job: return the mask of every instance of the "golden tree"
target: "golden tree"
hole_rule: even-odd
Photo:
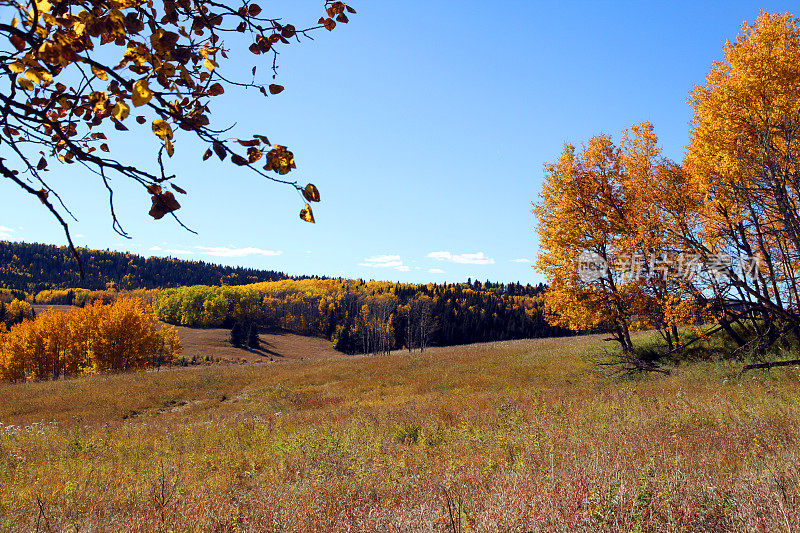
[[[758,338],[757,351],[762,351],[791,332],[800,340],[800,289],[798,285],[800,262],[800,63],[800,31],[797,19],[789,14],[762,13],[753,24],[744,24],[740,37],[726,45],[724,60],[714,64],[703,86],[696,87],[692,95],[694,116],[691,141],[684,166],[691,177],[690,190],[704,200],[697,214],[698,226],[687,225],[682,233],[687,246],[711,263],[718,257],[757,257],[760,268],[753,273],[751,262],[744,271],[739,260],[724,266],[724,275],[708,282],[705,293],[712,294],[723,327],[734,321]],[[727,328],[742,345],[746,340]]]
[[[585,330],[600,327],[611,329],[625,352],[631,349],[629,330],[631,319],[631,306],[627,295],[618,284],[619,279],[609,267],[613,261],[613,257],[623,231],[616,223],[620,217],[609,217],[608,213],[622,207],[620,203],[618,171],[619,151],[607,136],[592,137],[584,149],[578,153],[573,145],[565,145],[558,162],[546,165],[544,184],[540,203],[535,206],[534,212],[538,218],[541,250],[537,265],[546,277],[549,287],[545,300],[548,319],[551,323],[578,330]],[[598,270],[583,278],[579,269],[582,259],[585,265],[594,261]]]
[[[537,207],[543,251],[538,264],[551,285],[546,300],[556,322],[576,329],[611,328],[626,350],[631,350],[626,329],[636,321],[660,329],[671,347],[677,339],[677,325],[697,319],[701,310],[711,310],[720,328],[741,346],[762,355],[778,342],[787,348],[800,340],[800,108],[800,22],[790,14],[761,14],[753,24],[745,24],[737,41],[726,43],[724,60],[713,65],[704,85],[695,88],[691,97],[694,113],[689,149],[682,167],[661,158],[650,125],[634,126],[618,148],[606,137],[595,137],[580,154],[567,145],[558,163],[546,166],[546,182],[541,203]],[[619,257],[658,257],[663,275],[658,277],[651,263],[634,282],[619,277]],[[588,257],[605,265],[592,280],[581,279],[577,267],[580,259]],[[686,271],[686,261],[694,261],[694,270]]]
[[[331,30],[339,23],[346,23],[353,9],[340,1],[325,0],[323,16],[315,24],[301,29],[266,13],[253,1],[195,0],[0,0],[5,19],[0,22],[0,85],[0,144],[3,148],[0,175],[41,200],[63,228],[77,261],[66,217],[72,215],[43,175],[55,162],[84,165],[107,188],[113,229],[122,236],[127,235],[116,216],[111,179],[113,175],[137,182],[152,199],[151,216],[158,219],[181,207],[174,193],[185,194],[185,190],[173,182],[166,158],[173,156],[181,131],[192,135],[201,143],[204,161],[214,156],[250,170],[269,180],[296,188],[306,202],[299,216],[307,222],[315,221],[309,203],[321,200],[317,188],[310,184],[303,186],[284,177],[295,168],[294,155],[286,146],[273,145],[263,133],[244,139],[226,138],[224,126],[210,122],[212,100],[232,87],[253,87],[265,96],[278,95],[284,88],[270,80],[277,72],[277,58],[281,47],[308,37],[315,28]],[[110,130],[143,132],[157,136],[161,144],[150,165],[115,157],[105,132]],[[257,67],[252,67],[252,79],[241,81],[222,73],[228,55],[243,53],[267,57],[267,81],[259,81]],[[222,36],[239,35],[233,42],[245,42],[244,49],[227,48]]]
[[[578,330],[601,329],[611,331],[625,353],[634,350],[629,334],[632,326],[657,328],[671,350],[679,345],[677,326],[689,320],[695,311],[674,267],[677,250],[668,231],[668,213],[661,207],[664,202],[673,202],[674,189],[682,175],[674,164],[662,158],[652,126],[644,122],[625,131],[619,147],[607,136],[596,136],[578,153],[572,145],[566,145],[558,162],[546,165],[542,201],[535,206],[534,212],[538,217],[541,251],[537,265],[546,277],[549,287],[544,299],[551,323]]]

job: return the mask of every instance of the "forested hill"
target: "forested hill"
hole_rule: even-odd
[[[12,297],[27,298],[22,292],[16,295],[7,290],[24,291],[32,303],[82,305],[95,300],[110,302],[124,295],[139,297],[152,304],[159,319],[172,324],[199,327],[231,327],[237,323],[254,324],[330,339],[338,350],[348,353],[380,353],[403,347],[420,349],[432,345],[449,345],[511,339],[565,335],[572,332],[547,323],[542,295],[545,286],[468,281],[454,284],[416,284],[324,278],[291,278],[280,272],[221,266],[202,262],[153,257],[147,258],[128,253],[79,249],[87,276],[81,281],[75,262],[67,248],[50,245],[0,242],[0,294],[5,289],[6,300]]]
[[[156,315],[164,322],[186,326],[205,327],[229,327],[237,323],[273,327],[303,335],[317,336],[331,340],[337,350],[347,353],[384,353],[397,348],[423,349],[427,346],[462,344],[524,338],[569,335],[571,331],[547,324],[542,296],[544,286],[472,282],[453,284],[414,284],[342,279],[308,279],[304,280],[286,280],[233,287],[188,286],[161,290],[152,296]],[[56,294],[42,294],[37,300],[47,297],[53,303],[65,303],[55,298],[69,297],[65,290]]]
[[[287,279],[287,275],[276,271],[224,266],[204,262],[155,257],[147,258],[129,253],[78,248],[85,270],[86,277],[81,281],[77,264],[67,247],[42,244],[17,243],[0,241],[0,288],[19,290],[34,294],[42,290],[65,288],[105,289],[110,281],[121,289],[175,287],[185,285],[238,285]]]

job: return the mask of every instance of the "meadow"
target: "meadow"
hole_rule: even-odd
[[[800,479],[798,449],[800,375],[797,368],[739,374],[740,364],[728,362],[695,362],[671,368],[672,373],[617,378],[598,372],[589,360],[606,346],[599,335],[482,344],[374,357],[346,357],[275,364],[215,365],[0,386],[0,531],[741,531],[794,531],[800,529]]]

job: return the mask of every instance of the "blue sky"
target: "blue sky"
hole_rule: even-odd
[[[694,84],[702,83],[713,61],[721,59],[725,40],[735,38],[744,20],[752,21],[760,11],[791,11],[790,2],[638,2],[430,1],[351,0],[358,13],[348,24],[282,51],[278,81],[287,91],[268,100],[253,91],[230,91],[213,101],[214,118],[241,137],[258,132],[294,151],[298,169],[289,176],[318,185],[323,202],[315,206],[316,225],[304,223],[297,217],[302,204],[294,190],[268,182],[228,163],[200,162],[205,148],[186,136],[178,136],[171,168],[189,194],[178,214],[198,235],[186,232],[168,217],[156,222],[148,217],[149,197],[139,188],[115,180],[118,216],[133,238],[128,241],[112,233],[103,186],[77,166],[52,165],[48,178],[80,220],[71,224],[77,245],[287,271],[291,274],[313,274],[416,282],[478,280],[537,282],[542,279],[531,267],[538,250],[531,205],[541,189],[543,163],[556,159],[564,142],[580,143],[599,132],[615,135],[634,122],[652,121],[667,156],[681,160],[692,115],[686,97]],[[37,202],[7,183],[1,183],[0,239],[65,244],[60,229]],[[269,1],[269,9],[299,27],[320,17],[322,2],[317,0]],[[151,165],[156,141],[145,124],[136,138],[129,134],[112,146],[122,158],[141,153],[142,165]],[[227,71],[250,71],[255,56],[241,52],[221,67]]]

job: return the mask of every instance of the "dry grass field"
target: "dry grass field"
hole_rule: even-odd
[[[600,337],[589,336],[431,349],[423,355],[398,353],[383,357],[291,358],[292,364],[213,365],[122,375],[103,375],[67,381],[0,385],[0,531],[695,531],[795,531],[800,529],[798,433],[800,426],[800,374],[796,368],[738,376],[738,365],[723,362],[695,363],[675,368],[672,374],[623,379],[597,374],[585,356],[602,348]]]
[[[334,359],[345,357],[342,353],[334,350],[331,343],[323,339],[302,336],[290,333],[260,333],[261,345],[259,349],[238,348],[230,344],[230,329],[212,328],[207,329],[176,327],[183,347],[182,355],[184,359],[202,362],[208,360],[217,363],[278,363]]]

